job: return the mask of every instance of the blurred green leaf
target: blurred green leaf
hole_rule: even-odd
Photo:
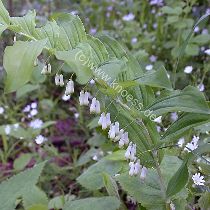
[[[24,154],[23,154],[19,156],[19,157],[15,159],[13,166],[15,170],[21,170],[25,168],[30,161],[32,157],[32,154],[28,153]]]

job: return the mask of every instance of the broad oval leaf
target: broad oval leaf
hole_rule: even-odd
[[[115,210],[119,209],[120,203],[120,201],[115,197],[110,196],[106,196],[104,197],[92,197],[84,199],[82,199],[74,201],[67,202],[64,206],[63,210],[99,210]]]
[[[5,92],[7,93],[15,91],[24,85],[30,80],[34,66],[34,62],[37,57],[42,51],[46,44],[47,40],[42,40],[40,41],[24,42],[20,41],[16,42],[14,46],[10,46],[5,49],[5,52],[3,60],[3,64],[7,74]]]

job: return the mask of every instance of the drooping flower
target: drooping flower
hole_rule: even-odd
[[[130,170],[129,171],[129,175],[132,176],[139,174],[141,170],[140,160],[137,160],[137,162],[130,162],[129,164]]]
[[[200,173],[197,173],[193,175],[192,178],[193,181],[195,185],[200,185],[200,186],[204,185],[205,182],[204,177],[205,176],[201,176]]]
[[[141,180],[145,180],[148,170],[146,167],[143,167],[141,171],[140,178]]]
[[[172,122],[175,122],[178,118],[178,114],[175,112],[171,113],[171,116],[170,117]]]
[[[160,116],[155,119],[153,121],[160,124],[161,122],[162,124],[162,116]]]
[[[42,135],[38,135],[35,139],[35,142],[40,145],[41,144],[47,141],[47,138]]]
[[[55,77],[55,82],[56,86],[64,86],[64,83],[63,76],[61,73],[60,75],[56,74]]]
[[[136,144],[134,144],[131,142],[130,142],[128,147],[125,153],[125,158],[128,160],[135,161],[136,159],[136,155],[135,157],[136,153]]]
[[[86,91],[85,93],[83,90],[80,92],[79,101],[80,105],[86,105],[86,107],[89,103],[89,99],[90,93]]]
[[[100,102],[97,100],[96,100],[95,96],[92,100],[90,107],[90,113],[93,113],[100,114]]]
[[[52,69],[51,66],[51,65],[49,62],[48,64],[44,66],[41,72],[41,74],[50,74]]]
[[[175,204],[172,202],[170,202],[170,210],[175,210],[176,208],[175,209]]]
[[[183,146],[185,142],[185,139],[184,138],[180,138],[178,142],[178,146],[180,147],[184,147]]]
[[[185,73],[187,74],[191,74],[193,70],[193,67],[191,66],[186,66],[184,70]]]
[[[40,129],[42,127],[43,123],[43,121],[39,119],[36,119],[34,120],[29,123],[29,127],[30,127],[34,129]]]
[[[74,84],[73,80],[70,79],[67,84],[66,86],[65,95],[69,95],[73,93],[74,93]]]
[[[68,101],[71,97],[72,96],[64,94],[62,97],[63,102],[64,101]]]

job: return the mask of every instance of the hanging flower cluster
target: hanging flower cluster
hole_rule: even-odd
[[[140,177],[142,180],[145,179],[147,172],[147,168],[140,165],[140,161],[136,156],[136,145],[129,141],[128,132],[124,131],[124,129],[120,129],[120,125],[119,122],[111,122],[111,118],[110,113],[104,113],[106,112],[101,113],[101,108],[100,103],[95,97],[92,98],[90,93],[86,91],[82,90],[80,93],[79,100],[79,104],[82,106],[89,106],[90,108],[90,114],[101,114],[98,123],[98,125],[102,127],[102,130],[110,129],[108,131],[108,137],[114,142],[118,142],[119,148],[123,148],[124,146],[128,146],[125,153],[125,157],[129,162],[129,175],[133,176],[136,175],[140,174]],[[74,93],[74,82],[70,79],[66,85],[65,95],[67,96],[73,93]],[[64,86],[63,74],[59,74],[61,75],[56,74],[55,79],[55,84],[59,86]],[[92,99],[91,103],[89,103],[89,98],[91,101],[91,97]]]

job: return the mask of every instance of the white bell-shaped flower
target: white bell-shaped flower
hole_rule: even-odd
[[[42,74],[50,74],[51,72],[51,64],[50,63],[46,65],[45,65],[42,70],[41,73]]]
[[[73,80],[70,79],[67,84],[66,86],[65,95],[69,95],[73,93],[74,93],[74,84]]]
[[[135,158],[136,152],[136,144],[134,144],[131,142],[130,142],[128,147],[125,153],[125,157],[127,160],[130,159],[132,161],[136,160],[136,156]]]
[[[90,106],[90,113],[95,113],[96,111],[96,100],[97,102],[96,98],[93,98]]]
[[[96,114],[100,114],[101,113],[100,104],[100,103],[97,99],[96,101],[96,105],[95,110]]]
[[[89,103],[89,99],[88,101],[89,97],[89,92],[85,91],[87,92],[84,93],[83,89],[80,93],[79,100],[80,105],[88,105]]]
[[[100,117],[98,123],[98,125],[102,126],[100,125],[102,125],[102,121],[104,117],[105,119],[105,113],[103,112]]]
[[[61,73],[60,75],[56,74],[55,79],[55,84],[58,86],[64,86],[63,76]]]
[[[135,165],[135,163],[134,162],[130,162],[129,164],[130,170],[129,171],[129,175],[132,176],[134,175]]]
[[[107,113],[106,116],[106,121],[107,127],[111,125],[110,113]]]
[[[115,139],[114,137],[115,141],[119,141],[123,135],[124,131],[124,129],[121,129],[115,137]]]
[[[110,127],[110,131],[109,129],[108,135],[110,139],[114,139],[115,137],[115,125],[111,124]]]
[[[141,171],[140,178],[141,180],[145,180],[147,173],[148,169],[145,167],[143,167]]]

